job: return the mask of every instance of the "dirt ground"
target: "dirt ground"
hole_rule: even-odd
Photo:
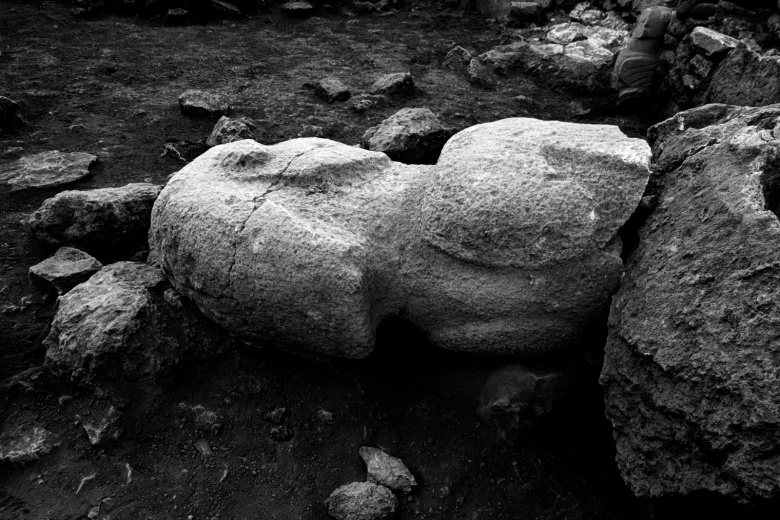
[[[0,424],[4,430],[40,425],[57,434],[63,444],[35,464],[0,467],[0,519],[205,519],[328,518],[323,501],[337,486],[366,477],[357,449],[363,445],[378,446],[403,459],[418,478],[419,488],[400,500],[399,519],[596,519],[674,518],[718,511],[758,518],[772,513],[765,504],[748,509],[709,497],[659,502],[637,501],[619,478],[594,366],[580,392],[529,436],[511,447],[493,443],[489,429],[479,424],[473,410],[485,376],[503,361],[459,357],[431,349],[417,333],[393,322],[382,328],[376,354],[361,362],[304,360],[268,350],[237,345],[216,361],[186,366],[155,402],[148,416],[132,418],[117,442],[91,447],[81,425],[105,405],[98,395],[50,382],[37,367],[43,362],[43,342],[56,298],[30,281],[26,269],[48,255],[31,240],[23,222],[46,199],[65,189],[92,189],[143,181],[161,184],[184,163],[161,152],[169,142],[189,161],[202,152],[214,121],[185,118],[176,103],[179,94],[190,87],[216,91],[230,100],[233,116],[250,118],[256,126],[255,138],[269,144],[300,136],[318,135],[354,145],[365,130],[404,106],[430,108],[447,125],[458,128],[512,116],[619,124],[629,135],[642,135],[649,121],[612,112],[603,100],[577,97],[525,76],[508,76],[493,90],[480,89],[439,64],[454,44],[480,53],[511,39],[511,34],[473,14],[429,4],[408,4],[390,15],[355,15],[341,10],[303,19],[287,19],[276,7],[241,20],[169,28],[156,19],[109,15],[84,20],[72,16],[66,3],[6,1],[0,2],[0,94],[19,101],[26,126],[0,136],[0,163],[15,159],[4,151],[19,146],[26,155],[48,150],[91,152],[100,158],[90,177],[62,188],[0,194],[0,382]],[[384,73],[412,71],[419,95],[358,115],[344,103],[326,104],[305,85],[334,74],[358,93]],[[225,418],[219,431],[200,431],[180,413],[179,402],[213,409]],[[266,412],[284,406],[291,440],[273,440]],[[320,408],[335,414],[332,426],[316,419]],[[194,445],[204,439],[213,453],[204,457]],[[514,99],[520,95],[534,99],[535,109]]]

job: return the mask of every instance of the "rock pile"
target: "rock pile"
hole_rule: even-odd
[[[329,515],[338,520],[382,520],[392,517],[395,513],[398,506],[398,500],[392,492],[409,492],[416,484],[415,478],[401,460],[391,456],[379,449],[370,447],[361,447],[359,452],[367,467],[367,482],[354,482],[341,486],[334,491],[326,501]]]

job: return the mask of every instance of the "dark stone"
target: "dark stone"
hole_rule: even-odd
[[[780,102],[780,56],[764,56],[747,48],[744,44],[740,44],[735,50],[731,51],[714,72],[709,88],[706,95],[709,102],[751,106],[762,106]]]
[[[48,200],[31,215],[28,222],[36,239],[52,247],[71,246],[80,249],[100,258],[117,259],[148,248],[147,237],[153,205],[162,187],[144,183],[136,183],[117,188],[108,188],[85,191],[65,191]]]
[[[220,117],[228,114],[230,108],[228,104],[215,94],[199,90],[188,90],[180,95],[178,101],[183,114],[193,117],[198,118]]]
[[[416,89],[412,75],[408,72],[396,73],[388,74],[376,80],[369,90],[369,94],[374,95],[396,96],[411,95],[415,93]]]
[[[322,99],[332,104],[335,101],[346,101],[350,98],[351,94],[350,90],[340,81],[338,79],[331,77],[327,77],[318,81],[315,86],[315,94]]]
[[[780,388],[776,376],[780,371],[780,344],[777,339],[780,322],[780,206],[780,105],[758,108],[709,105],[677,114],[648,131],[657,165],[648,195],[659,201],[639,227],[637,244],[628,256],[625,277],[613,299],[601,383],[605,391],[606,413],[612,424],[620,473],[637,496],[687,494],[705,490],[744,500],[772,497],[780,493],[780,465],[775,462],[780,448]]]
[[[361,146],[369,150],[382,152],[395,161],[413,164],[419,163],[434,164],[447,140],[453,132],[444,128],[434,114],[428,108],[405,108],[365,132],[361,139]]]

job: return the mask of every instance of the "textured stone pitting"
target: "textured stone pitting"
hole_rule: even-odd
[[[147,248],[147,238],[153,204],[162,187],[145,183],[133,183],[122,187],[100,189],[85,191],[64,191],[47,200],[29,217],[29,225],[36,239],[51,247],[72,246],[97,256],[112,258],[123,257]]]
[[[59,248],[53,256],[33,266],[29,270],[30,274],[42,279],[52,284],[60,294],[65,293],[77,285],[85,281],[91,276],[102,268],[102,264],[93,257],[79,250],[68,247]]]
[[[106,267],[86,281],[59,298],[57,311],[44,345],[47,349],[46,366],[53,372],[81,385],[94,385],[109,389],[123,389],[137,381],[152,381],[167,374],[182,359],[195,359],[216,355],[226,347],[222,332],[205,320],[191,306],[173,305],[166,300],[164,293],[168,284],[160,269],[143,264],[130,262],[117,262]]]
[[[624,479],[638,496],[685,494],[706,489],[743,500],[776,496],[780,490],[780,344],[778,340],[780,289],[780,223],[776,215],[780,198],[780,164],[779,153],[780,104],[761,108],[709,105],[681,113],[649,130],[658,168],[656,194],[658,205],[639,229],[639,244],[628,260],[626,277],[613,300],[605,362],[601,378],[617,448],[617,461]]]
[[[397,491],[409,492],[413,487],[417,485],[416,480],[404,463],[399,459],[388,454],[378,448],[368,447],[360,447],[359,454],[366,464],[368,481],[382,485],[392,490]]]
[[[0,184],[6,184],[13,191],[29,188],[38,188],[53,187],[73,182],[89,175],[89,167],[97,160],[96,156],[86,153],[78,152],[64,153],[56,150],[23,157],[7,167],[0,169]]]
[[[290,350],[356,358],[367,356],[374,346],[376,328],[383,318],[401,313],[426,331],[435,344],[457,351],[529,355],[571,348],[594,321],[605,316],[610,295],[617,289],[622,272],[618,231],[640,200],[648,177],[649,149],[645,141],[627,138],[616,127],[539,121],[519,118],[481,125],[462,131],[448,141],[436,166],[406,165],[390,161],[386,155],[316,138],[297,139],[271,146],[245,140],[209,150],[174,176],[163,191],[153,211],[150,245],[177,290],[194,300],[207,316],[237,335]]]

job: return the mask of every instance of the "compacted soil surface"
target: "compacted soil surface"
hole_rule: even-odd
[[[0,93],[19,102],[26,125],[0,134],[0,162],[7,163],[19,156],[6,150],[20,147],[24,155],[50,150],[89,152],[99,157],[90,177],[62,188],[0,193],[0,421],[3,432],[40,425],[57,435],[59,446],[38,461],[19,466],[0,466],[0,519],[327,519],[325,500],[338,485],[366,479],[359,446],[377,446],[402,459],[417,477],[418,487],[400,499],[398,518],[527,519],[596,519],[669,518],[722,512],[756,518],[765,513],[707,497],[658,502],[637,500],[621,481],[614,463],[614,450],[597,383],[598,361],[585,364],[586,381],[560,409],[512,446],[495,442],[494,432],[476,419],[475,405],[485,377],[507,360],[465,358],[433,350],[417,332],[397,322],[383,325],[375,354],[362,361],[315,361],[245,345],[234,345],[220,359],[186,366],[161,388],[149,389],[143,413],[126,417],[120,439],[92,446],[82,426],[106,410],[103,396],[50,380],[40,367],[45,356],[42,345],[57,297],[29,279],[27,269],[50,254],[32,241],[23,222],[44,200],[65,189],[91,189],[144,181],[159,184],[206,149],[205,140],[216,121],[183,117],[176,98],[191,87],[218,92],[231,102],[231,116],[252,120],[257,140],[269,144],[301,136],[321,136],[354,145],[365,130],[403,107],[429,107],[446,125],[457,128],[513,116],[618,124],[630,135],[642,135],[648,122],[637,116],[614,113],[602,100],[572,95],[525,76],[508,76],[493,90],[480,89],[440,64],[455,44],[479,53],[512,40],[512,34],[471,13],[424,4],[407,5],[394,13],[366,16],[332,9],[304,19],[288,19],[274,6],[245,19],[169,27],[158,19],[108,15],[79,20],[65,3],[3,1],[0,5]],[[419,93],[358,115],[344,103],[329,104],[315,97],[310,85],[324,76],[336,76],[359,94],[384,73],[412,71]],[[218,427],[199,428],[185,410],[200,405],[219,415]],[[280,406],[286,409],[278,425],[265,416]],[[182,154],[163,153],[167,144]],[[323,420],[322,410],[332,413],[332,421]]]

